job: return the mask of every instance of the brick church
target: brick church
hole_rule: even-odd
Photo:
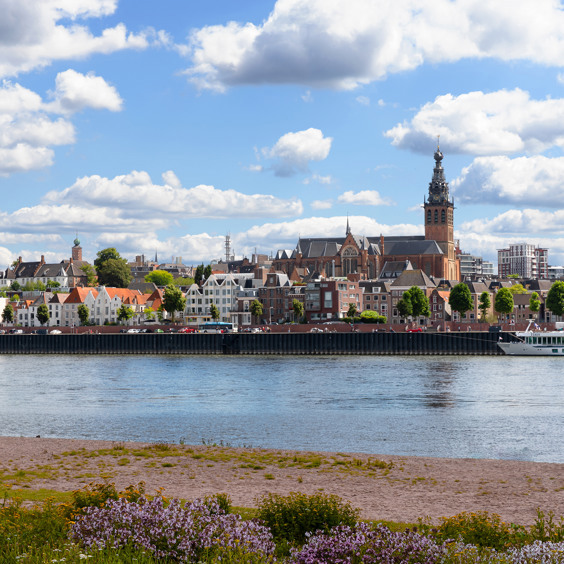
[[[457,257],[454,235],[454,204],[450,197],[442,163],[443,155],[438,146],[434,155],[435,165],[427,196],[424,202],[425,236],[371,237],[353,235],[347,220],[345,237],[322,238],[300,238],[294,250],[279,250],[273,261],[273,269],[292,275],[295,269],[306,269],[310,272],[318,272],[327,277],[344,277],[350,274],[359,274],[361,279],[377,279],[387,263],[409,261],[414,269],[419,269],[436,280],[460,280],[460,263]]]

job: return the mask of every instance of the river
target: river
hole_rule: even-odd
[[[199,444],[205,441],[240,446],[463,458],[488,458],[564,462],[564,360],[552,358],[450,356],[128,356],[0,355],[0,436],[31,436]]]

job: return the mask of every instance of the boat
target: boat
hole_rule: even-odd
[[[506,355],[523,356],[560,356],[564,357],[564,331],[560,330],[550,331],[540,331],[540,327],[534,322],[530,322],[526,330],[514,333],[517,340],[510,342],[498,342],[498,345]]]

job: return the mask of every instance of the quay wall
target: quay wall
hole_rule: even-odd
[[[222,355],[226,354],[267,355],[342,355],[351,354],[374,355],[496,355],[503,354],[497,345],[498,340],[513,340],[513,333],[464,332],[436,333],[427,332],[417,333],[341,333],[265,333],[187,334],[169,333],[129,334],[125,333],[113,334],[66,334],[56,335],[26,334],[0,335],[0,354],[169,354],[182,355],[209,354]]]

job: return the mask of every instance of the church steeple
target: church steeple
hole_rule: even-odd
[[[348,236],[351,232],[350,226],[349,223],[349,218],[347,213],[347,219],[346,232],[346,236]]]
[[[444,170],[442,166],[443,155],[440,149],[439,143],[437,143],[437,148],[434,154],[435,164],[432,180],[429,185],[428,203],[437,204],[442,204],[449,203],[449,189],[448,184],[445,178]]]

